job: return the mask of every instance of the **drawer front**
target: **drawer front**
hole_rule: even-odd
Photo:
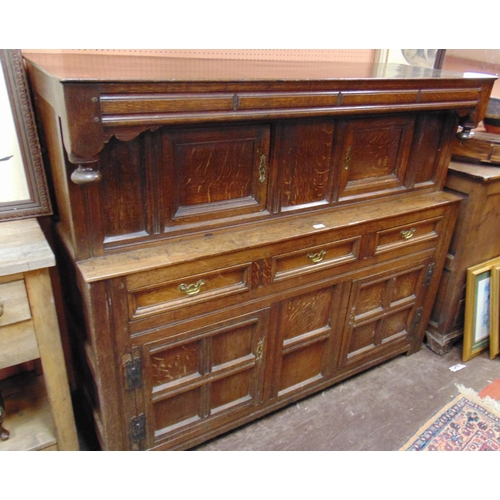
[[[130,319],[135,319],[171,310],[176,309],[222,297],[241,293],[249,291],[251,287],[251,276],[252,262],[220,269],[204,273],[190,275],[150,286],[129,291],[129,305]]]
[[[435,217],[427,219],[415,221],[387,229],[378,231],[376,235],[375,254],[380,254],[405,247],[419,244],[427,241],[433,245],[440,235],[439,228],[444,217]]]
[[[294,251],[285,253],[274,256],[272,260],[272,276],[273,281],[279,281],[285,279],[331,267],[358,260],[361,237],[360,235],[351,238],[343,239],[336,241],[331,241],[334,237],[326,235],[322,238],[326,242],[315,245],[308,246],[307,243],[300,242],[296,246],[302,247]]]
[[[0,326],[0,369],[19,364],[36,359],[40,357],[37,340],[32,319],[5,326]]]
[[[0,284],[0,326],[4,326],[26,320],[31,318],[30,308],[26,290],[24,280],[16,280],[6,283]]]

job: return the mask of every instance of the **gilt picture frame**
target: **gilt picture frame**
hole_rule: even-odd
[[[27,79],[20,49],[0,49],[0,103],[2,107],[0,115],[0,129],[2,133],[0,140],[0,221],[51,215],[52,211],[43,164],[42,157]]]
[[[491,272],[491,283],[490,306],[491,321],[490,342],[490,349],[489,347],[490,358],[493,359],[500,354],[500,263],[493,266]]]
[[[464,330],[462,360],[466,362],[489,348],[490,343],[491,323],[491,305],[492,301],[491,292],[492,284],[491,282],[492,270],[496,265],[500,266],[500,257],[474,266],[467,269],[466,280],[466,296]]]

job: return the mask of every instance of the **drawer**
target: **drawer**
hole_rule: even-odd
[[[380,254],[401,248],[428,242],[434,245],[439,236],[439,226],[444,217],[435,217],[423,220],[415,221],[387,229],[381,230],[376,233],[375,255]]]
[[[272,281],[279,281],[285,279],[331,267],[358,260],[361,237],[361,235],[350,238],[330,241],[335,237],[329,234],[321,236],[325,241],[319,244],[306,245],[309,240],[298,242],[297,246],[302,247],[297,250],[277,255],[272,258]]]
[[[218,298],[249,291],[251,287],[251,276],[252,262],[218,269],[203,273],[190,275],[144,287],[128,290],[128,298],[130,319],[135,319],[211,300]],[[150,277],[153,279],[155,271]],[[144,282],[144,275],[140,279]]]
[[[25,321],[19,322],[5,326],[0,326],[0,369],[11,366],[23,363],[40,357],[37,340],[34,328],[33,321],[30,319]]]
[[[0,327],[26,320],[31,318],[31,312],[23,278],[5,283],[0,283]]]

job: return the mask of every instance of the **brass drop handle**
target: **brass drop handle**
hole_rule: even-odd
[[[188,285],[184,284],[179,285],[179,290],[185,293],[190,296],[192,296],[198,294],[201,290],[201,286],[205,285],[205,281],[201,279],[196,283]]]
[[[314,263],[318,263],[321,262],[326,254],[326,252],[324,249],[317,253],[308,253],[307,257]]]
[[[412,228],[408,230],[402,230],[400,234],[403,239],[408,239],[412,238],[417,229],[414,228]]]

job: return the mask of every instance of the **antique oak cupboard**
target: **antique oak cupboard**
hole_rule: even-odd
[[[472,77],[409,67],[249,61],[186,60],[162,57],[25,54],[40,127],[50,165],[59,218],[57,225],[58,254],[79,375],[103,450],[185,449],[400,354],[416,352],[421,348],[458,210],[459,198],[442,190],[451,152],[450,145],[460,123],[471,125],[483,117],[494,77]]]

